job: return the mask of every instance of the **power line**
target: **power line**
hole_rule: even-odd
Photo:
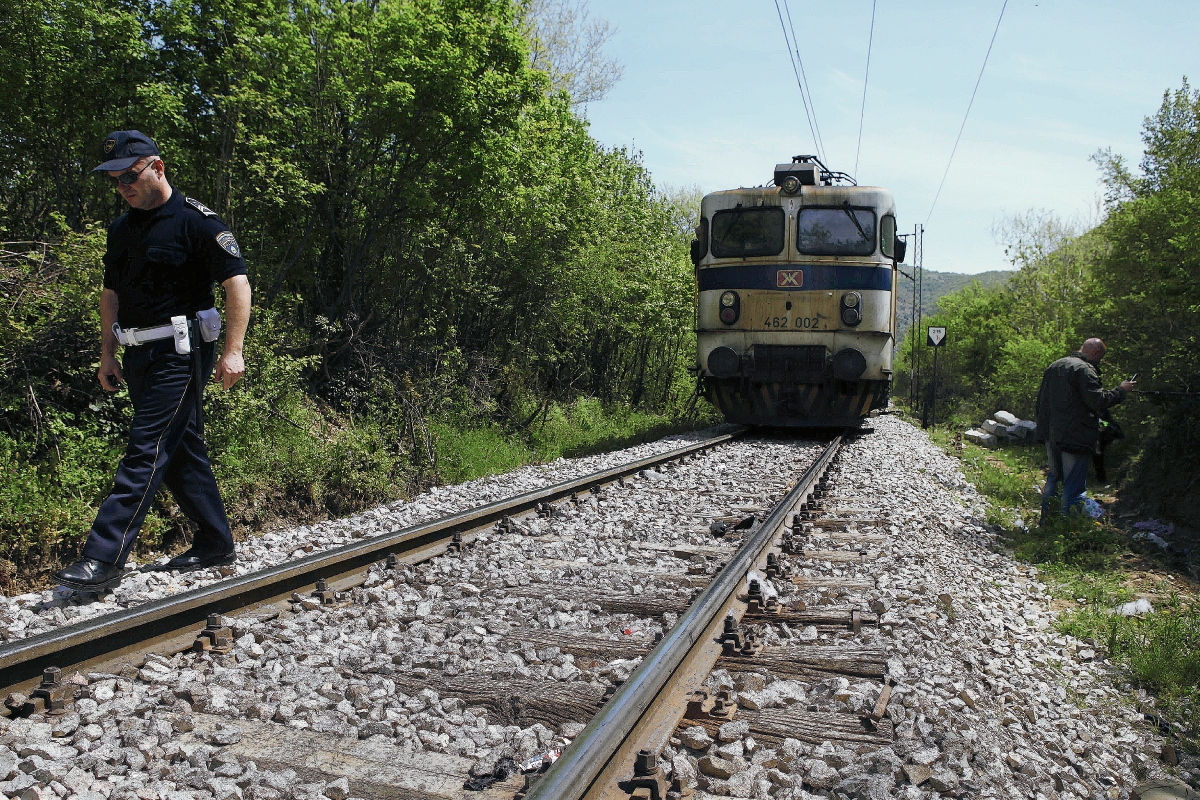
[[[803,83],[803,91],[807,92],[808,102],[812,109],[813,124],[816,130],[816,137],[818,142],[819,156],[828,164],[828,159],[823,142],[815,109],[815,103],[808,82],[798,47],[798,42],[791,16],[788,0],[784,0],[784,9],[788,18],[788,25],[791,30],[791,36]]]
[[[873,41],[873,31],[875,18],[876,4],[876,0],[873,0],[869,39],[863,88],[862,105],[860,111],[860,124],[858,136],[858,143],[856,149],[856,156],[854,172],[856,181],[858,177],[858,170],[864,119],[865,115],[865,105],[869,75],[870,60]]]
[[[805,94],[805,89],[801,77],[800,72],[797,68],[796,59],[798,52],[794,55],[791,41],[788,37],[788,31],[783,19],[783,15],[779,5],[779,0],[775,0],[776,8],[790,59],[797,84],[801,94],[802,101],[814,143],[814,147],[820,155],[821,149],[817,132],[814,122],[814,114],[810,113],[808,99]]]
[[[950,156],[947,166],[931,207],[926,222],[928,224],[951,166],[953,158],[961,137],[978,89],[1006,8],[1008,0],[1004,0],[998,19],[974,88],[961,126]]]

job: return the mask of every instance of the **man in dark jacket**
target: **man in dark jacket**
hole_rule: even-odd
[[[1098,366],[1106,351],[1106,345],[1097,337],[1086,340],[1079,351],[1053,362],[1044,373],[1038,395],[1036,416],[1038,441],[1045,443],[1048,457],[1048,474],[1042,497],[1042,522],[1048,518],[1050,501],[1062,482],[1061,514],[1067,515],[1072,507],[1083,503],[1088,464],[1100,437],[1100,413],[1124,400],[1126,395],[1136,384],[1128,379],[1113,390],[1105,390],[1101,383]]]

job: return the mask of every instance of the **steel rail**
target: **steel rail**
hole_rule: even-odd
[[[676,449],[444,517],[355,542],[262,570],[222,581],[111,614],[65,626],[0,646],[0,688],[9,688],[37,678],[49,666],[69,667],[128,649],[131,644],[159,637],[204,621],[210,613],[229,613],[310,586],[323,577],[327,579],[359,570],[390,555],[433,548],[437,555],[456,533],[466,533],[536,508],[539,504],[552,502],[614,481],[644,469],[705,451],[745,434],[745,428]]]
[[[525,795],[525,800],[581,800],[595,789],[597,793],[612,794],[616,788],[597,784],[642,719],[673,680],[692,651],[709,642],[708,632],[721,623],[720,614],[735,596],[750,570],[755,567],[773,542],[777,531],[795,505],[810,493],[839,449],[845,435],[839,435],[833,439],[816,461],[807,468],[795,485],[776,506],[756,531],[688,609],[664,638],[577,737],[572,744]]]

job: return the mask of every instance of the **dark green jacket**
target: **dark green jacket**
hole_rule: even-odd
[[[1037,438],[1039,442],[1053,442],[1065,452],[1092,453],[1099,438],[1099,413],[1122,402],[1127,394],[1120,387],[1106,391],[1102,386],[1098,368],[1083,357],[1082,353],[1077,352],[1054,362],[1045,370],[1038,395],[1036,412]]]

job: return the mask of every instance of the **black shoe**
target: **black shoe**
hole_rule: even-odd
[[[171,559],[159,569],[163,571],[191,571],[213,567],[231,565],[236,562],[236,551],[225,553],[202,553],[192,548]]]
[[[74,564],[59,571],[54,576],[62,585],[81,591],[100,591],[115,587],[121,582],[124,572],[124,568],[114,564],[110,564],[89,558],[84,558]]]

